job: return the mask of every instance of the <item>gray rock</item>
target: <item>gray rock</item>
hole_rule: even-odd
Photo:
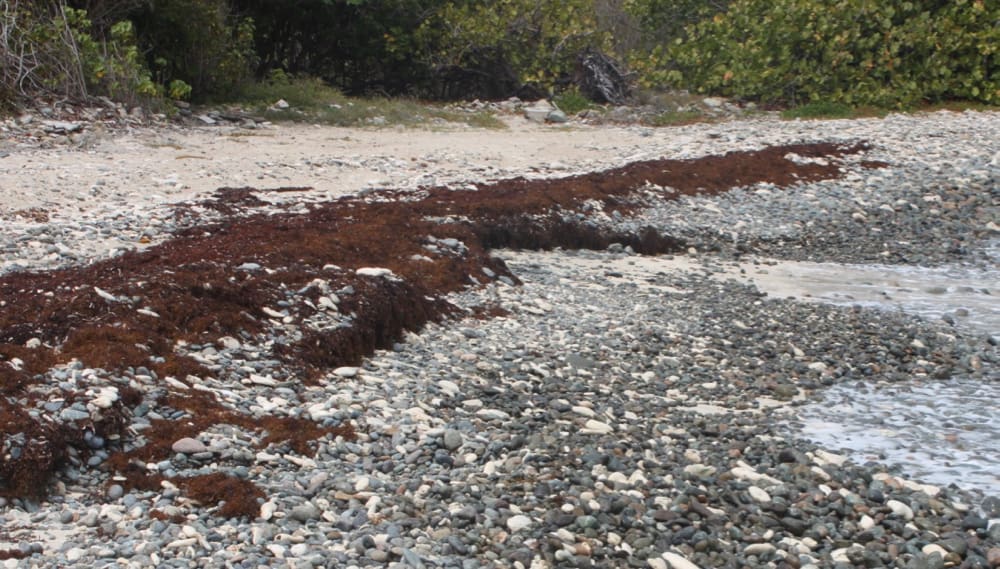
[[[551,111],[546,115],[545,120],[546,122],[559,124],[568,122],[568,116],[562,111],[557,109]]]
[[[290,514],[291,518],[300,522],[307,522],[319,518],[321,514],[320,510],[316,505],[311,502],[306,502],[293,508]]]
[[[463,443],[463,438],[461,433],[454,429],[446,429],[443,435],[443,444],[446,449],[454,451],[460,448]]]
[[[171,447],[174,452],[184,454],[192,454],[208,452],[209,448],[205,444],[198,440],[189,437],[185,437],[174,442]]]

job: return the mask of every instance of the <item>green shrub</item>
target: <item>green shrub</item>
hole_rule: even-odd
[[[589,47],[605,49],[610,39],[607,34],[599,32],[594,12],[594,0],[568,0],[561,2],[540,2],[536,0],[493,0],[485,2],[447,2],[419,29],[418,38],[437,70],[447,69],[460,70],[470,74],[493,75],[510,72],[514,81],[522,85],[536,85],[540,91],[546,92],[573,74],[579,54]]]
[[[817,101],[787,110],[781,113],[782,118],[790,119],[799,118],[849,118],[855,116],[855,109],[848,105],[841,103],[834,103],[823,101]]]
[[[109,39],[96,48],[97,54],[86,60],[90,82],[110,98],[132,104],[145,100],[153,99],[162,95],[162,88],[154,82],[140,55],[136,45],[133,24],[129,21],[121,21],[111,26]]]
[[[957,0],[943,3],[932,0],[894,0],[876,3],[869,0],[735,0],[728,10],[687,29],[688,36],[654,49],[651,57],[657,67],[646,79],[654,83],[685,86],[700,92],[794,104],[816,101],[888,107],[908,107],[922,102],[954,98],[990,103],[1000,101],[1000,3],[981,0]]]
[[[707,116],[699,111],[691,110],[668,110],[653,116],[646,121],[651,126],[661,127],[670,126],[678,126],[703,122],[710,120]]]
[[[575,87],[562,92],[554,98],[554,102],[559,109],[570,115],[576,114],[584,110],[592,108],[596,105],[583,95]]]
[[[253,48],[254,28],[252,20],[233,16],[226,0],[152,0],[149,5],[133,16],[140,42],[150,55],[149,63],[159,84],[180,86],[179,80],[191,89],[170,90],[177,94],[184,94],[199,100],[228,97],[250,78],[257,59]]]
[[[284,100],[293,108],[301,110],[313,110],[325,108],[331,105],[342,105],[346,104],[346,98],[336,89],[328,85],[319,79],[310,77],[296,78],[279,70],[273,70],[268,81],[245,84],[240,90],[239,99],[252,105],[260,107],[269,107],[279,100]]]
[[[0,92],[4,92],[9,103],[15,98],[30,99],[47,93],[73,98],[102,95],[131,104],[159,96],[161,90],[154,83],[139,54],[131,22],[124,20],[111,26],[107,38],[96,38],[92,32],[92,25],[85,11],[68,7],[63,0],[47,0],[29,3],[12,0],[0,16],[0,59],[3,71]]]

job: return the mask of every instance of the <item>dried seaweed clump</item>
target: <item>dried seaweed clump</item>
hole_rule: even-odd
[[[189,498],[205,506],[218,505],[216,515],[228,518],[246,517],[253,519],[259,515],[260,507],[266,494],[250,481],[238,478],[221,473],[213,473],[194,477],[178,479],[179,486],[183,489]]]
[[[35,499],[45,495],[50,479],[64,463],[67,457],[67,436],[66,427],[49,421],[41,416],[34,416],[19,405],[0,398],[0,436],[2,440],[2,453],[0,457],[0,495],[15,498]]]

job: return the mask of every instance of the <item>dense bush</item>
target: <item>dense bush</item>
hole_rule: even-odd
[[[0,4],[0,60],[2,70],[2,85],[0,95],[9,105],[19,98],[27,98],[45,93],[72,98],[100,95],[131,103],[157,96],[159,92],[146,69],[139,54],[131,21],[118,22],[109,28],[107,37],[98,40],[91,34],[92,24],[85,11],[70,7],[60,0],[21,2],[10,0]]]
[[[654,50],[652,57],[660,69],[645,76],[652,83],[689,86],[703,92],[770,101],[792,103],[825,100],[855,105],[906,106],[925,101],[964,99],[1000,103],[1000,3],[981,0],[917,0],[874,2],[867,0],[735,0],[726,11],[687,29],[688,36]]]
[[[540,2],[536,0],[501,0],[488,2],[446,2],[419,30],[420,43],[431,59],[433,69],[438,77],[452,80],[462,90],[487,91],[486,95],[505,96],[526,85],[534,87],[537,92],[545,92],[573,75],[579,55],[589,48],[605,49],[609,44],[609,36],[598,29],[594,0],[569,0],[561,2]],[[490,89],[475,88],[485,85]]]
[[[174,87],[168,90],[175,95],[182,95],[185,91],[184,86],[190,86],[190,90],[198,99],[223,98],[232,93],[251,76],[256,60],[254,49],[254,27],[251,19],[234,17],[227,0],[151,0],[131,15],[138,31],[140,41],[147,54],[147,62],[159,84]]]
[[[580,87],[579,57],[596,51],[620,56],[641,83],[785,104],[826,102],[850,105],[906,106],[925,101],[961,99],[1000,104],[1000,2],[993,0],[569,0],[557,3],[543,0],[0,0],[0,106],[44,92],[69,98],[100,94],[130,102],[161,96],[207,100],[233,99],[250,80],[262,81],[277,71],[296,77],[316,77],[344,93],[454,98],[558,95]]]
[[[354,94],[397,94],[420,90],[428,81],[426,58],[415,42],[415,32],[442,2],[433,0],[232,0],[236,12],[253,19],[256,28],[255,45],[259,61],[256,72],[259,78],[267,77],[272,70],[279,69],[296,76],[310,75],[322,78],[343,91]]]

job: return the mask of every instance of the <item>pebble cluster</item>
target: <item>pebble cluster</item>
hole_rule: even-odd
[[[717,265],[749,252],[797,259],[938,263],[958,257],[978,263],[975,242],[996,235],[1000,167],[1000,115],[993,113],[938,114],[860,121],[729,123],[650,132],[648,153],[678,158],[800,140],[872,141],[868,159],[884,161],[886,168],[782,191],[759,186],[716,197],[687,198],[647,210],[639,220],[617,215],[601,221],[626,230],[647,224],[691,242],[692,268],[627,280],[613,266],[642,262],[623,246],[600,252],[500,253],[523,286],[502,281],[456,294],[448,299],[461,307],[497,306],[499,316],[434,324],[356,367],[337,368],[316,383],[298,382],[269,357],[266,339],[226,337],[208,345],[178,345],[179,352],[240,377],[239,386],[199,384],[235,408],[308,419],[324,426],[352,425],[357,438],[326,436],[305,454],[282,442],[261,448],[262,434],[224,423],[175,441],[171,458],[141,466],[170,479],[224,472],[264,491],[257,516],[222,518],[219,504],[201,504],[166,479],[157,488],[134,488],[100,469],[116,441],[90,440],[94,453],[76,458],[45,500],[0,499],[0,557],[5,567],[536,567],[702,567],[812,567],[1000,568],[1000,526],[959,487],[926,485],[880,463],[859,464],[790,435],[783,423],[813,396],[834,383],[963,377],[997,382],[999,357],[994,339],[899,314],[772,299],[751,287],[717,278]],[[19,231],[0,231],[5,271],[53,267],[87,261],[86,244],[127,231],[147,231],[155,214],[122,206],[120,213],[77,226],[39,223],[28,241]],[[112,379],[155,390],[150,369],[132,368],[123,379],[71,364],[49,372],[54,381],[87,387],[87,398],[46,410],[68,421],[95,420],[121,403]],[[157,418],[185,420],[183,410],[137,407],[131,425],[139,442]],[[341,325],[336,305],[353,291],[323,290],[322,325]],[[162,238],[190,222],[158,217]],[[272,335],[284,334],[282,306],[274,306]],[[366,278],[393,278],[373,266]]]

